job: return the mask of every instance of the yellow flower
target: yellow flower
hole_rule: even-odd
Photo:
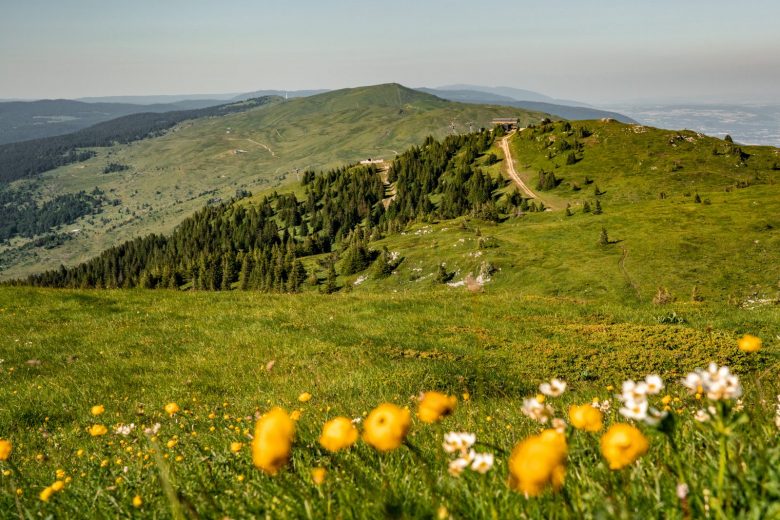
[[[165,412],[169,414],[170,417],[180,411],[180,408],[177,403],[173,402],[167,403],[164,407]]]
[[[230,451],[233,453],[238,453],[243,447],[243,443],[239,442],[231,442],[230,447]]]
[[[277,407],[270,411],[258,420],[255,426],[255,432],[252,444],[252,452],[253,462],[255,466],[269,474],[274,475],[285,465],[290,455],[295,429],[295,423],[283,409]]]
[[[100,424],[95,424],[88,429],[89,434],[92,436],[101,436],[106,434],[108,430],[107,429],[104,425]]]
[[[672,397],[668,395],[666,395],[662,398],[661,402],[665,405],[670,405],[668,404],[672,401]]]
[[[63,481],[61,480],[56,480],[50,487],[54,492],[58,492],[64,489],[65,485]]]
[[[303,403],[307,402],[312,399],[312,395],[308,392],[302,392],[298,397],[298,401],[302,402]]]
[[[96,405],[91,407],[90,411],[93,416],[98,416],[104,413],[106,408],[102,405]]]
[[[580,406],[574,405],[569,408],[569,417],[571,425],[578,429],[590,432],[597,432],[601,430],[603,426],[602,417],[602,413],[590,404],[585,404]]]
[[[141,496],[140,495],[136,495],[132,500],[132,504],[134,508],[139,508],[143,505],[143,501]]]
[[[751,353],[759,351],[762,347],[762,340],[754,335],[746,334],[739,340],[738,345],[739,349],[747,353]]]
[[[57,469],[55,473],[56,478],[59,479],[63,479],[65,476],[66,475],[64,470],[60,469]]]
[[[176,439],[170,439],[166,444],[167,448],[171,449],[172,448],[173,448],[178,444],[178,440]]]
[[[520,442],[514,448],[509,459],[509,484],[511,488],[522,492],[527,496],[539,496],[548,485],[557,490],[563,485],[565,474],[565,467],[568,448],[565,436],[553,429],[548,429],[537,435],[531,436]]]
[[[469,401],[470,399],[470,395],[468,392],[464,392],[462,395],[462,400],[465,401]]]
[[[299,410],[293,410],[295,411],[291,412],[290,417],[293,421],[297,421],[300,419],[301,415],[301,411]]]
[[[454,410],[457,404],[457,398],[454,396],[449,396],[440,392],[431,391],[423,394],[420,400],[417,415],[423,422],[430,423],[434,423],[441,420],[445,416],[450,415]]]
[[[55,493],[51,486],[45,488],[40,492],[39,496],[40,500],[44,502],[48,502],[53,494]]]
[[[313,468],[311,472],[313,482],[317,485],[321,485],[325,480],[327,473],[327,469],[320,467],[316,468]]]
[[[6,461],[10,457],[13,447],[11,442],[7,440],[0,439],[0,461]]]
[[[617,470],[633,463],[641,456],[647,452],[649,445],[647,440],[640,430],[631,425],[624,423],[613,424],[601,438],[601,451],[609,465],[610,469]]]
[[[84,454],[84,450],[82,449],[78,449],[76,453],[76,456],[80,458],[81,456],[82,458]]]
[[[409,429],[411,420],[409,410],[390,403],[385,403],[380,405],[370,412],[364,423],[364,428],[363,437],[364,441],[380,451],[389,451],[398,448],[404,440]]]
[[[349,447],[356,442],[358,435],[358,431],[349,418],[343,417],[337,417],[323,424],[322,434],[319,439],[319,443],[327,450],[333,452]]]

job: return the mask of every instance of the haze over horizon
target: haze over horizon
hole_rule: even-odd
[[[262,89],[330,89],[393,82],[413,87],[465,83],[509,86],[538,91],[550,96],[603,104],[633,101],[779,102],[776,85],[780,82],[780,42],[774,26],[780,14],[780,4],[767,0],[751,0],[738,5],[721,1],[692,0],[683,4],[666,0],[645,4],[600,0],[585,3],[568,0],[552,3],[498,0],[487,7],[463,0],[399,1],[390,6],[382,2],[347,0],[336,5],[304,0],[291,4],[229,0],[217,8],[211,2],[174,0],[162,4],[146,0],[125,4],[108,4],[91,0],[74,0],[66,3],[35,0],[3,7],[0,34],[0,99],[74,98],[96,96],[191,94],[246,92]]]

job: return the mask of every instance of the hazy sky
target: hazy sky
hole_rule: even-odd
[[[220,0],[0,0],[0,98],[40,98],[118,95],[241,92],[262,89],[338,88],[395,81],[410,86],[437,86],[454,83],[512,86],[534,90],[558,97],[601,103],[640,98],[681,98],[691,100],[780,101],[780,0],[489,0],[338,0]]]

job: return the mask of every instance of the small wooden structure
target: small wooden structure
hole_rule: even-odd
[[[509,131],[514,130],[518,128],[518,118],[494,118],[491,122],[491,127],[501,126],[505,131]]]

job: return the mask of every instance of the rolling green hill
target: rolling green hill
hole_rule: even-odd
[[[244,288],[271,291],[323,290],[332,261],[340,277],[326,290],[385,291],[426,291],[437,283],[449,282],[453,290],[462,290],[469,274],[496,288],[517,288],[538,295],[647,304],[655,299],[729,302],[748,306],[770,304],[780,298],[780,201],[774,148],[745,147],[687,132],[671,132],[606,121],[544,123],[507,136],[516,166],[537,197],[520,197],[514,184],[506,176],[506,162],[501,160],[500,133],[450,137],[441,144],[431,140],[396,157],[384,179],[374,167],[345,168],[317,175],[308,170],[294,198],[283,194],[204,210],[169,237],[152,236],[107,252],[75,270],[32,278],[34,284],[73,287],[168,287],[210,289]],[[387,263],[383,277],[371,263],[378,255]],[[322,99],[328,105],[353,102],[339,97]]]
[[[167,232],[187,216],[211,201],[233,197],[238,190],[266,191],[296,180],[297,172],[307,168],[322,169],[359,161],[368,157],[390,159],[411,145],[421,143],[427,135],[442,136],[488,125],[492,118],[503,116],[519,117],[524,124],[538,121],[544,115],[511,108],[454,103],[393,84],[337,91],[258,108],[239,114],[182,123],[161,137],[105,148],[94,148],[97,157],[47,172],[35,179],[16,182],[10,188],[32,190],[41,202],[66,193],[92,192],[96,186],[117,204],[102,206],[102,213],[84,218],[58,230],[58,236],[45,244],[61,244],[49,249],[37,245],[36,239],[15,239],[0,247],[0,278],[9,279],[63,264],[71,266],[98,254],[103,249],[149,232]],[[125,171],[103,173],[111,163],[128,167]]]
[[[778,513],[778,360],[780,213],[776,148],[736,147],[722,140],[607,122],[531,126],[506,138],[516,168],[537,196],[520,198],[508,177],[501,132],[428,139],[398,155],[387,173],[372,166],[348,166],[316,174],[307,170],[291,189],[204,208],[169,235],[145,237],[112,249],[78,269],[57,271],[30,280],[41,284],[91,287],[115,284],[158,288],[112,290],[0,287],[0,437],[13,443],[0,493],[0,516],[80,518],[85,502],[94,516],[338,518],[630,518],[638,512],[660,518],[738,517],[775,518]],[[544,404],[563,425],[566,452],[555,464],[558,477],[542,476],[539,489],[516,482],[543,472],[514,453],[553,421],[534,419],[528,408]],[[295,441],[277,474],[263,473],[252,455],[264,447],[255,423],[277,405],[295,422]],[[409,409],[411,417],[407,440],[388,452],[378,452],[367,441],[372,409],[385,401]],[[620,384],[656,373],[665,385],[646,399],[666,414],[658,425],[621,413]],[[454,471],[441,441],[450,432],[474,432],[479,450],[495,457],[487,473]],[[679,383],[690,372],[711,362],[730,367],[742,395],[721,399]],[[334,454],[319,441],[324,421],[343,416],[365,434],[353,445]],[[433,390],[444,392],[458,403],[440,423],[424,423],[419,394]],[[614,443],[625,452],[646,443],[619,465],[607,439],[615,425],[634,428]],[[599,410],[594,428],[577,424],[571,407],[595,403]],[[242,291],[242,271],[224,267],[250,250],[255,266]],[[551,376],[569,383],[563,395],[537,396]],[[763,347],[752,353],[736,345],[746,332],[763,338]],[[296,287],[279,282],[296,270],[300,262],[307,279]],[[548,458],[538,447],[530,456],[540,464]],[[322,252],[325,237],[333,240],[333,252]],[[322,102],[336,108],[342,99],[325,98]],[[261,294],[293,290],[303,294]]]

